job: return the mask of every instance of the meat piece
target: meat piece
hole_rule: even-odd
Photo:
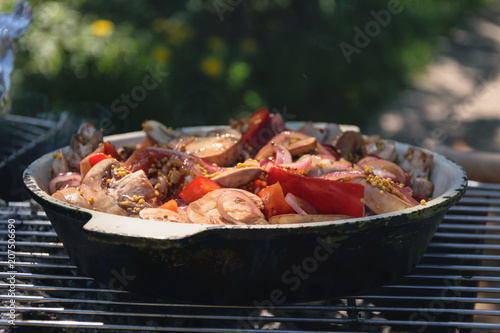
[[[416,177],[411,187],[413,191],[413,196],[418,199],[423,199],[427,200],[432,197],[434,186],[428,179],[421,177]]]
[[[196,137],[184,147],[186,153],[194,155],[203,159],[210,163],[214,163],[220,166],[227,166],[235,162],[238,158],[241,152],[243,144],[241,132],[231,129],[227,129],[225,128],[208,132],[206,136],[202,137]]]
[[[77,167],[82,159],[93,152],[99,145],[103,140],[103,136],[102,131],[96,129],[95,125],[90,122],[86,122],[81,124],[76,134],[74,134],[71,140],[68,153],[68,160],[70,166]]]
[[[352,161],[354,157],[354,154],[360,153],[361,156],[361,150],[364,145],[364,140],[362,134],[358,132],[352,131],[346,131],[336,137],[329,142],[335,147],[336,147],[341,156],[346,159]]]
[[[82,185],[80,187],[84,197],[89,201],[93,209],[103,212],[120,215],[129,215],[126,209],[122,208],[114,199],[114,198],[108,195],[106,190],[108,185],[107,180],[112,178],[112,169],[118,168],[120,166],[119,162],[114,159],[106,159],[101,161],[91,168],[82,181]]]
[[[316,138],[318,142],[327,142],[334,138],[342,133],[342,131],[338,125],[334,123],[328,123],[324,128],[320,129],[314,126],[313,122],[309,121],[304,124],[303,126],[298,129],[298,131],[312,137]]]
[[[141,209],[149,207],[156,199],[155,191],[145,174],[144,171],[140,170],[133,173],[129,173],[114,159],[106,159],[99,162],[91,168],[84,178],[80,188],[86,198],[95,210],[122,215],[136,215]]]
[[[407,171],[413,183],[417,177],[428,177],[430,173],[432,167],[433,161],[433,155],[425,152],[423,150],[412,147],[411,146],[404,155],[405,158],[401,164],[401,167]]]
[[[380,158],[388,160],[392,162],[396,162],[397,154],[394,142],[389,142],[383,141],[379,135],[372,135],[374,136],[365,137],[364,151],[365,155],[374,155]]]
[[[53,164],[52,162],[51,172],[53,176],[64,173],[68,173],[70,171],[69,167],[68,162],[61,148],[60,150],[59,148],[58,152],[53,155],[54,159]]]
[[[224,219],[219,212],[216,203],[219,196],[228,189],[219,189],[210,192],[201,198],[188,205],[187,212],[187,216],[193,223],[206,224],[217,224],[221,225],[228,224],[232,224]],[[227,213],[233,218],[246,224],[268,224],[267,220],[264,217],[263,213],[259,211],[260,214],[255,214],[249,206],[242,200],[238,198],[234,198],[228,197],[224,203],[224,207]],[[257,207],[261,207],[263,205],[262,200],[258,196],[247,191],[236,189],[231,189],[231,191],[239,191],[249,197]]]
[[[168,128],[160,122],[153,120],[148,120],[143,122],[142,127],[144,131],[149,142],[154,145],[155,144],[159,146],[166,146],[172,149],[175,148],[170,146],[171,142],[175,139],[186,138],[190,136],[180,130],[175,130]]]
[[[64,189],[63,189],[56,192],[52,195],[52,197],[61,201],[80,207],[89,209],[93,209],[92,208],[88,201],[77,188],[73,187],[69,187]]]
[[[263,168],[257,167],[236,167],[234,168],[230,168],[216,176],[211,179],[215,181],[220,185],[227,188],[237,188],[241,186],[245,185],[259,178],[264,172]]]
[[[192,223],[187,217],[188,216],[173,211],[168,209],[158,208],[145,208],[140,211],[139,216],[144,219],[147,219],[159,221],[164,221],[182,223]]]
[[[149,201],[154,198],[156,198],[155,194],[155,190],[143,170],[139,170],[135,172],[127,174],[124,176],[113,178],[109,184],[107,190],[108,194],[113,197],[119,202],[130,199],[131,200],[136,197],[135,201],[142,199]]]

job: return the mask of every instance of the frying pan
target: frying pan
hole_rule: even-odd
[[[23,180],[28,193],[42,206],[75,265],[85,274],[105,284],[112,289],[121,289],[174,301],[208,304],[252,305],[266,307],[288,303],[324,300],[352,294],[390,283],[412,270],[421,258],[447,210],[459,200],[466,190],[467,176],[461,167],[439,154],[427,151],[435,156],[430,177],[435,186],[434,199],[423,205],[392,213],[348,220],[285,225],[215,226],[154,221],[118,216],[76,207],[51,198],[46,191],[50,179],[49,170],[53,158],[51,153],[36,160],[24,171]],[[144,132],[134,132],[105,138],[118,146],[140,143],[144,138]],[[398,154],[404,154],[410,145],[396,143]],[[210,130],[214,127],[198,127],[191,130]]]

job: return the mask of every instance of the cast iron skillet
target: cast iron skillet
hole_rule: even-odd
[[[243,226],[213,226],[152,221],[113,215],[80,208],[53,199],[45,192],[50,179],[49,170],[53,158],[51,152],[33,162],[24,172],[24,183],[30,195],[42,206],[64,245],[71,259],[82,272],[114,289],[122,289],[175,301],[211,304],[249,304],[267,306],[329,299],[333,297],[348,295],[393,282],[399,277],[411,271],[421,258],[447,210],[459,200],[466,190],[467,176],[461,167],[440,155],[431,152],[434,156],[431,180],[435,186],[434,199],[424,205],[393,213],[342,221],[287,225]],[[105,138],[118,146],[139,143],[144,139],[144,132],[134,132]],[[399,154],[405,153],[409,145],[396,143]]]

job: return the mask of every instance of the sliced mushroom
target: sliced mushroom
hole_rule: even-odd
[[[185,152],[196,156],[202,158],[208,162],[217,164],[219,166],[227,166],[236,161],[240,154],[243,146],[242,136],[240,132],[233,129],[225,128],[208,132],[206,137],[195,137],[191,142],[184,146]]]
[[[315,150],[317,146],[317,141],[315,137],[307,137],[309,138],[302,139],[294,142],[289,145],[288,148],[289,151],[292,156],[297,156],[308,153]]]
[[[310,152],[314,151],[317,147],[317,141],[315,137],[312,137],[300,132],[292,131],[284,131],[274,137],[262,148],[257,153],[255,157],[256,160],[261,161],[267,159],[275,154],[275,145],[281,144],[289,151],[292,156],[296,156]]]
[[[211,179],[215,181],[220,185],[227,188],[237,188],[241,186],[245,185],[259,178],[264,172],[263,168],[257,167],[244,167],[242,168],[238,167],[230,168],[216,176]]]
[[[154,220],[159,221],[164,221],[182,223],[191,223],[187,216],[173,211],[168,209],[158,208],[145,208],[140,211],[139,216],[144,219]]]
[[[309,214],[305,215],[301,214],[283,214],[274,216],[269,219],[269,224],[289,224],[306,223],[321,222],[332,221],[336,221],[348,219],[352,218],[351,216],[343,215],[319,214]]]
[[[217,198],[229,189],[219,189],[210,192],[201,198],[189,204],[187,210],[187,216],[193,223],[208,224],[217,224],[221,225],[233,223],[224,219],[219,211],[220,207],[217,206]],[[245,201],[235,197],[235,198],[229,197],[225,200],[224,207],[225,212],[235,219],[242,222],[242,224],[269,224],[260,210],[256,213]],[[231,191],[239,191],[250,199],[255,206],[260,207],[263,205],[262,200],[258,196],[247,191],[236,189],[231,189]]]
[[[80,207],[89,209],[93,209],[92,208],[88,201],[77,188],[73,187],[69,187],[64,189],[63,189],[56,192],[52,195],[52,197],[61,201]]]
[[[364,140],[362,134],[358,132],[352,131],[346,131],[336,137],[329,142],[336,147],[341,156],[348,160],[352,160],[353,154],[360,152],[364,144]]]

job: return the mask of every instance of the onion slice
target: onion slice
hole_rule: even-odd
[[[392,188],[398,193],[400,194],[404,197],[403,201],[404,200],[416,206],[417,205],[419,205],[419,202],[412,197],[406,187],[404,188],[399,187],[397,184],[391,183]]]
[[[409,181],[409,177],[405,170],[401,167],[395,163],[390,161],[370,156],[371,157],[366,157],[359,161],[357,165],[363,166],[361,167],[368,166],[374,168],[379,167],[380,171],[374,170],[374,173],[378,174],[382,177],[386,177],[391,176],[386,173],[392,173],[396,178],[395,180],[401,183],[406,185]]]
[[[48,188],[50,196],[58,190],[68,187],[75,187],[80,185],[81,183],[81,176],[79,173],[73,172],[67,172],[69,173],[65,173],[59,174],[50,180]]]
[[[238,198],[244,201],[245,203],[251,210],[254,214],[260,217],[262,214],[260,210],[252,200],[252,199],[243,193],[239,191],[233,190],[227,190],[220,194],[217,200],[217,209],[220,215],[226,220],[235,224],[240,225],[246,225],[245,221],[240,221],[234,218],[227,213],[224,208],[224,200],[229,197],[233,197]]]
[[[276,156],[275,163],[280,164],[287,164],[292,163],[292,157],[290,151],[281,144],[275,144],[274,148],[276,152]]]
[[[290,206],[299,214],[303,215],[312,214],[318,214],[318,213],[315,207],[308,201],[304,199],[298,197],[291,193],[288,193],[285,197],[285,199]]]
[[[277,134],[280,133],[285,130],[286,127],[283,119],[279,113],[276,113],[271,115],[271,127],[273,131]]]
[[[282,167],[288,168],[296,170],[305,171],[305,169],[309,167],[313,161],[313,157],[310,155],[303,155],[303,158],[301,158],[295,162],[286,164],[281,164]]]

